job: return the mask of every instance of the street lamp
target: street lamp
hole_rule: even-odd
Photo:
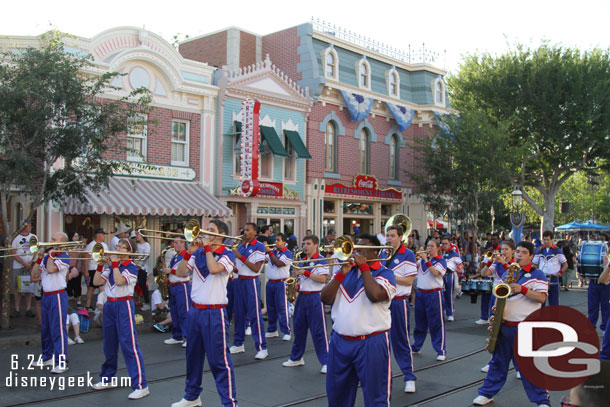
[[[514,212],[520,212],[520,210],[523,204],[523,195],[521,190],[517,188],[516,187],[512,193],[512,202],[514,210]]]
[[[512,193],[512,202],[513,210],[510,215],[510,219],[512,228],[512,232],[513,240],[517,243],[521,241],[522,232],[524,224],[525,217],[522,212],[523,200],[523,193],[519,188],[515,187],[514,191]]]

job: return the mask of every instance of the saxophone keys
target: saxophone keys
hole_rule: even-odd
[[[492,326],[493,325],[495,320],[495,316],[491,316],[489,320],[489,322]]]

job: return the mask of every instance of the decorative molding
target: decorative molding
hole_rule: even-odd
[[[342,136],[346,135],[345,128],[338,116],[337,116],[335,111],[330,111],[324,118],[320,123],[319,128],[320,131],[325,134],[326,130],[327,123],[332,120],[336,125],[336,136]]]
[[[386,135],[384,140],[384,144],[389,145],[390,145],[391,139],[393,135],[397,135],[398,137],[398,146],[400,147],[404,147],[406,146],[406,142],[401,131],[400,130],[397,125],[394,125]]]
[[[361,131],[365,128],[368,130],[370,138],[369,143],[377,142],[377,136],[374,130],[374,127],[369,123],[368,119],[365,118],[364,120],[360,122],[358,126],[354,131],[354,138],[359,140]]]

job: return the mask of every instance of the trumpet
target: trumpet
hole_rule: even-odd
[[[484,257],[491,259],[495,259],[494,258],[501,255],[500,252],[488,250],[485,254]]]
[[[58,248],[67,249],[75,247],[80,247],[84,246],[82,242],[39,242],[36,237],[32,236],[29,241],[28,247],[30,252],[29,254],[12,254],[4,255],[0,256],[0,258],[5,258],[19,256],[33,255],[37,253],[41,247],[48,247],[53,246]],[[24,248],[5,248],[0,251],[17,250]]]
[[[177,240],[187,242],[192,242],[198,238],[202,234],[218,237],[227,238],[235,240],[243,240],[243,237],[239,236],[231,236],[202,230],[199,223],[196,219],[190,219],[187,223],[183,234],[159,230],[141,228],[136,231],[144,237],[155,239],[164,239]],[[171,237],[173,236],[183,236],[184,239]]]
[[[416,255],[416,260],[418,260],[422,257],[421,254],[423,253],[427,253],[427,250],[420,250],[422,251],[418,251],[414,254]]]

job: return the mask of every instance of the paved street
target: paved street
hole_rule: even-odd
[[[489,354],[483,349],[487,326],[475,326],[474,321],[478,318],[479,304],[470,304],[470,297],[463,297],[456,302],[457,314],[456,321],[447,323],[448,359],[444,362],[437,362],[428,338],[420,355],[414,356],[417,379],[417,393],[408,395],[403,393],[404,385],[402,376],[395,363],[393,367],[394,376],[392,406],[455,407],[470,406],[485,375],[478,370],[489,360]],[[326,406],[325,389],[325,376],[319,373],[319,366],[311,342],[308,343],[304,367],[284,368],[280,364],[287,359],[292,345],[274,337],[269,342],[269,359],[255,362],[253,340],[247,336],[245,354],[234,355],[237,394],[240,407],[261,406]],[[139,335],[151,396],[137,401],[129,401],[129,406],[167,406],[183,397],[185,370],[184,349],[179,346],[169,346],[162,343],[170,335],[151,332]],[[95,392],[86,387],[52,390],[40,388],[7,388],[4,379],[0,387],[0,406],[19,406],[23,405],[56,406],[89,405],[93,406],[126,405],[130,389],[117,389]],[[96,382],[103,359],[102,340],[92,339],[81,345],[70,346],[70,368],[66,376],[86,377],[89,373]],[[27,354],[39,353],[39,347],[22,345],[3,350],[0,356],[0,368],[4,378],[11,372],[23,376],[42,377],[50,374],[26,370]],[[530,406],[520,382],[512,370],[503,389],[495,398],[494,407]],[[561,292],[561,304],[571,306],[581,311],[586,309],[586,289],[574,289],[568,292]],[[207,369],[204,373],[202,399],[205,406],[217,406],[219,402],[211,373]],[[11,371],[11,355],[19,355],[19,369]],[[559,406],[559,400],[563,392],[551,392],[553,406]],[[119,375],[127,374],[121,355],[119,361]],[[363,406],[360,391],[357,406]]]

